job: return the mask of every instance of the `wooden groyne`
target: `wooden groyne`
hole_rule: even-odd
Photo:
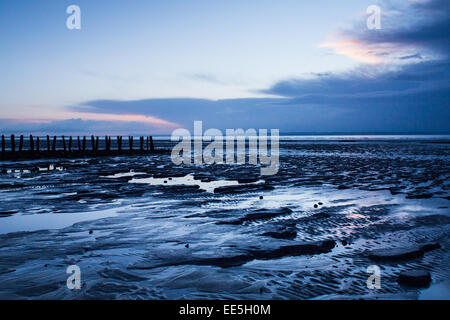
[[[18,139],[13,133],[10,137],[1,136],[1,145],[0,160],[24,160],[54,158],[72,158],[102,156],[135,155],[139,155],[157,153],[167,153],[169,150],[159,149],[155,149],[153,138],[152,136],[145,137],[141,136],[138,143],[134,142],[135,137],[131,136],[124,140],[122,136],[118,136],[114,138],[110,136],[101,137],[93,135],[89,137],[83,136],[71,137],[73,136],[52,136],[47,135],[44,139],[31,135],[26,138],[21,134]]]

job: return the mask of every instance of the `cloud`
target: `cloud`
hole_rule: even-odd
[[[173,128],[181,126],[179,124],[155,117],[150,115],[138,114],[116,114],[106,113],[78,112],[77,114],[81,116],[83,119],[92,120],[103,121],[126,122],[137,122],[149,125],[157,128],[160,127],[165,128],[169,127]]]
[[[406,56],[399,57],[401,58],[398,59],[402,60],[417,59],[421,60],[424,58],[418,53],[415,54]]]
[[[379,5],[381,9],[381,29],[369,30],[366,25],[366,14],[349,30],[344,30],[334,35],[333,40],[325,42],[320,46],[333,49],[335,53],[346,55],[358,61],[366,63],[383,63],[401,59],[406,56],[420,55],[422,58],[431,59],[448,57],[450,44],[448,33],[450,26],[450,7],[447,0],[409,1],[382,1]]]
[[[39,135],[55,134],[62,135],[89,135],[93,134],[102,135],[106,134],[110,135],[147,134],[166,134],[167,128],[156,127],[144,122],[124,121],[111,121],[93,120],[73,119],[46,121],[26,121],[7,119],[0,119],[0,125],[2,128],[2,134],[22,134],[26,135],[30,134]]]
[[[341,127],[358,127],[362,124],[366,124],[368,129],[372,130],[396,127],[402,131],[435,131],[450,132],[450,101],[450,49],[448,34],[450,18],[448,1],[430,0],[428,1],[409,1],[407,7],[396,7],[393,2],[387,3],[388,13],[385,23],[386,28],[381,30],[369,30],[364,26],[339,33],[342,40],[332,45],[337,53],[345,54],[365,63],[347,72],[315,74],[307,78],[293,78],[280,81],[260,92],[289,98],[284,104],[301,105],[311,105],[325,107],[330,111],[338,109],[341,113],[334,120],[341,123]],[[347,118],[344,125],[344,114],[353,116]]]
[[[448,84],[450,79],[450,62],[438,60],[439,61],[426,61],[418,63],[399,66],[391,65],[385,65],[376,67],[372,66],[361,66],[345,73],[333,74],[328,74],[305,79],[291,79],[278,82],[271,87],[262,91],[264,93],[278,95],[286,97],[299,97],[313,94],[335,98],[344,95],[349,95],[355,97],[366,97],[380,96],[381,94],[393,96],[401,94],[407,94],[439,88],[448,88]]]
[[[221,85],[225,84],[224,83],[224,82],[218,79],[215,75],[202,73],[195,73],[187,76],[188,78],[203,82]]]

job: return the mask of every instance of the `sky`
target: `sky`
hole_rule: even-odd
[[[230,0],[226,1],[182,0],[153,1],[149,0],[110,1],[98,0],[24,0],[12,1],[0,0],[0,126],[2,133],[31,134],[170,134],[174,129],[184,127],[192,130],[194,120],[202,120],[207,128],[276,128],[283,132],[450,133],[449,76],[449,40],[450,2],[446,0],[328,0],[310,1],[288,0]],[[69,5],[79,5],[81,13],[81,30],[69,30],[66,26]],[[381,8],[381,29],[369,29],[366,24],[368,7],[375,4]]]

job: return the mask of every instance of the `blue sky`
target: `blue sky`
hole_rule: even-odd
[[[286,132],[450,132],[448,96],[448,34],[449,3],[443,0],[378,1],[373,0],[319,1],[278,0],[181,1],[87,1],[81,0],[61,1],[8,1],[0,0],[0,39],[2,46],[0,53],[0,123],[6,131],[79,133],[170,133],[175,127],[191,127],[194,120],[203,120],[207,126],[222,128],[248,127],[277,128]],[[365,24],[367,6],[378,3],[382,10],[382,30],[368,30]],[[81,9],[81,30],[67,30],[66,25],[66,7],[76,3]]]

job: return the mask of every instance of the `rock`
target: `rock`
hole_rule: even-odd
[[[6,211],[0,211],[0,216],[10,216],[19,212],[16,210],[8,210]]]
[[[260,179],[258,178],[239,178],[237,179],[238,183],[242,184],[247,183],[254,183],[258,181]]]
[[[397,281],[400,285],[418,287],[428,287],[431,282],[431,276],[429,272],[425,270],[415,270],[411,271],[401,272],[397,280]]]
[[[440,244],[436,242],[437,243],[429,243],[422,245],[420,249],[424,252],[426,252],[441,248],[441,246]]]
[[[369,259],[376,261],[395,261],[412,259],[422,257],[424,253],[420,248],[394,248],[392,249],[380,249],[372,251],[369,255]]]
[[[341,242],[343,246],[346,246],[348,244],[346,240],[342,240]]]
[[[214,193],[226,194],[229,193],[243,193],[248,192],[263,191],[267,191],[272,190],[275,188],[273,186],[266,184],[261,183],[259,184],[242,184],[238,185],[224,186],[218,187],[214,189]]]
[[[403,248],[381,249],[375,250],[370,253],[369,256],[370,259],[378,261],[393,261],[413,259],[415,258],[422,257],[424,254],[426,252],[441,248],[440,244],[436,242],[430,242],[423,245],[419,247]]]
[[[186,264],[195,265],[204,265],[217,266],[222,268],[237,267],[256,259],[265,260],[277,259],[289,256],[293,256],[312,255],[326,253],[330,252],[334,248],[336,244],[334,240],[326,240],[320,242],[306,243],[287,246],[282,246],[274,249],[264,250],[251,250],[246,253],[232,256],[225,256],[202,258],[196,258],[160,264],[147,263],[136,263],[130,268],[139,269],[150,269],[169,266],[186,265]]]
[[[313,215],[308,218],[318,219],[327,218],[328,218],[331,216],[327,213],[323,212],[318,212],[320,213],[313,214]]]
[[[267,236],[278,239],[282,239],[293,240],[297,236],[297,232],[294,230],[288,230],[284,231],[278,231],[266,232],[261,235],[263,236]]]
[[[421,193],[417,194],[413,193],[408,193],[406,197],[408,199],[427,199],[432,197],[434,195],[431,193]]]
[[[402,188],[400,187],[390,187],[389,190],[392,195],[396,195],[402,193]]]
[[[203,190],[202,188],[201,190],[199,185],[169,185],[165,187],[167,191],[165,192],[171,192],[175,194],[191,192],[203,192]]]
[[[188,248],[189,248],[189,244],[186,244],[185,247]]]
[[[263,198],[263,196],[260,196],[259,199],[262,200]]]
[[[93,230],[89,230],[89,234],[93,234]]]
[[[315,255],[314,254],[328,253],[336,246],[336,242],[333,240],[325,240],[325,241],[313,243],[298,244],[296,245],[282,246],[276,249],[272,250],[251,251],[251,256],[255,259],[268,260],[272,259],[276,259],[288,256]]]
[[[318,208],[318,205],[316,204],[314,204],[314,208]]]
[[[322,202],[318,202],[318,205],[323,205],[323,203]]]

